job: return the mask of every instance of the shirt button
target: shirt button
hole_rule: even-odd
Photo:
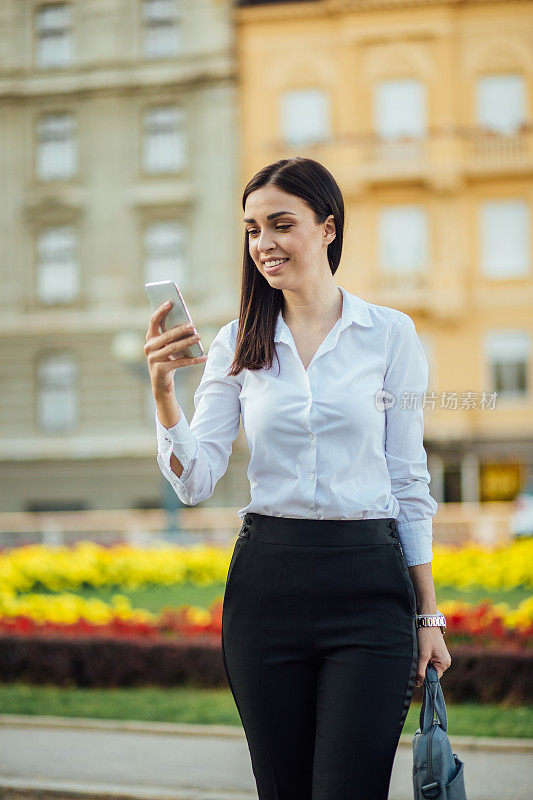
[[[312,398],[309,397],[307,401],[308,404],[310,405],[312,402]]]
[[[314,473],[311,473],[309,477],[310,477],[310,480],[314,480],[316,476]]]
[[[313,510],[309,510],[307,514],[307,518],[312,519],[314,515],[314,514]]]
[[[311,432],[308,435],[309,440],[313,440],[315,438],[315,434]]]

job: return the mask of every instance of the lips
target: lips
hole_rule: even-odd
[[[265,271],[269,274],[274,274],[278,272],[288,261],[289,260],[288,258],[283,261],[284,262],[273,267],[266,267],[265,265]]]

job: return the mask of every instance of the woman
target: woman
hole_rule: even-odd
[[[427,364],[412,319],[402,311],[365,302],[334,283],[343,243],[344,209],[341,191],[329,171],[312,159],[291,158],[266,166],[247,184],[243,198],[245,241],[239,318],[223,326],[211,344],[203,376],[194,397],[195,411],[190,427],[175,400],[173,370],[198,361],[178,354],[198,338],[182,328],[158,334],[165,307],[153,314],[145,346],[155,398],[159,466],[182,501],[190,506],[209,498],[226,469],[241,416],[251,453],[249,471],[251,502],[237,513],[244,520],[229,566],[223,608],[222,648],[227,678],[245,731],[260,800],[381,800],[387,798],[394,757],[416,682],[422,684],[428,660],[441,676],[451,663],[441,627],[418,627],[418,612],[439,625],[432,574],[432,519],[438,505],[429,493],[421,407],[410,396],[427,390]]]

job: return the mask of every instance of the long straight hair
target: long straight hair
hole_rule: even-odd
[[[249,233],[245,230],[239,321],[234,359],[227,375],[238,375],[243,369],[254,370],[271,368],[275,351],[274,335],[279,311],[283,309],[284,300],[282,291],[272,287],[258,269],[249,252]],[[242,206],[244,211],[247,197],[250,193],[267,185],[273,185],[286,192],[304,200],[314,213],[316,224],[322,224],[330,214],[334,216],[336,235],[326,250],[332,275],[338,269],[342,251],[345,215],[343,195],[333,176],[322,164],[310,158],[294,157],[289,159],[283,159],[264,167],[248,182],[243,193]]]

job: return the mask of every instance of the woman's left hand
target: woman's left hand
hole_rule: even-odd
[[[448,669],[452,662],[451,658],[445,643],[442,631],[439,627],[421,627],[417,629],[418,643],[418,660],[417,671],[415,679],[415,686],[420,687],[423,683],[425,678],[426,668],[429,661],[435,667],[439,680],[443,673]]]

